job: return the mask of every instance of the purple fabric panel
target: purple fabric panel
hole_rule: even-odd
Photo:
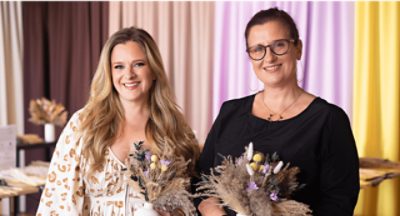
[[[314,2],[309,4],[308,11],[309,16],[306,24],[307,28],[306,35],[302,37],[305,45],[303,51],[303,57],[302,61],[303,67],[303,84],[305,89],[341,107],[351,116],[352,101],[353,69],[354,13],[354,6],[352,2]]]

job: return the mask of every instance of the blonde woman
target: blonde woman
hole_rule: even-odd
[[[40,201],[37,215],[48,215],[52,214],[67,215],[134,215],[135,210],[143,205],[144,200],[138,189],[134,187],[128,187],[123,173],[127,166],[125,162],[133,142],[144,141],[143,147],[150,150],[154,153],[159,153],[164,150],[162,144],[173,148],[176,155],[192,161],[189,165],[188,172],[194,170],[194,163],[197,159],[199,154],[198,144],[192,131],[186,122],[176,103],[167,79],[158,47],[150,35],[142,29],[133,27],[120,30],[110,37],[103,48],[97,70],[92,81],[90,98],[85,107],[73,115],[59,138],[55,152],[52,159],[47,182]],[[160,215],[170,215],[164,212]]]

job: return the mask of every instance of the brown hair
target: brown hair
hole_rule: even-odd
[[[247,47],[248,49],[248,45],[247,43],[249,34],[251,27],[255,26],[256,25],[261,25],[267,22],[272,21],[278,21],[285,25],[288,29],[290,38],[296,41],[294,41],[295,46],[299,40],[299,35],[297,27],[292,17],[287,13],[286,12],[275,7],[276,8],[271,8],[266,10],[262,10],[255,14],[250,20],[247,24],[245,31],[246,48]]]
[[[90,97],[82,113],[82,121],[81,126],[84,136],[83,154],[88,157],[91,164],[90,170],[93,171],[102,167],[104,163],[104,154],[108,146],[110,146],[118,132],[121,124],[124,120],[124,111],[118,96],[117,92],[113,86],[111,72],[111,54],[113,49],[116,45],[131,41],[138,43],[142,48],[146,54],[150,69],[156,78],[150,90],[148,103],[149,105],[150,116],[146,126],[146,136],[150,136],[155,145],[152,148],[153,153],[159,154],[163,149],[163,145],[167,145],[174,150],[175,155],[182,156],[187,160],[191,159],[190,170],[194,170],[194,165],[200,153],[198,143],[191,129],[185,120],[183,115],[175,101],[174,96],[167,79],[159,50],[154,40],[145,30],[139,28],[131,27],[122,29],[112,35],[103,47],[97,69],[91,84],[91,90]]]

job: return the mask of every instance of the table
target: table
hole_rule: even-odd
[[[16,156],[17,163],[17,167],[20,167],[19,160],[19,152],[22,150],[28,151],[32,149],[43,149],[45,152],[45,159],[46,161],[50,161],[53,154],[54,149],[57,143],[57,141],[53,141],[55,142],[47,142],[31,144],[17,143],[17,158]],[[33,187],[26,187],[30,185],[22,185],[23,190],[19,192],[21,193],[20,194],[13,196],[6,196],[9,198],[14,198],[9,200],[13,200],[14,204],[14,213],[18,212],[19,207],[19,203],[18,196],[36,193],[36,192],[40,191],[38,187],[31,188]],[[1,194],[0,197],[1,199]]]
[[[10,207],[10,215],[17,215],[19,208],[19,203],[18,196],[31,194],[39,192],[42,185],[33,186],[33,185],[26,184],[22,182],[17,181],[13,181],[7,180],[8,187],[7,185],[6,187],[2,186],[0,188],[0,200],[3,198],[7,198],[9,199]]]
[[[39,191],[39,187],[37,187],[25,184],[19,182],[17,183],[9,183],[9,187],[10,186],[19,188],[22,189],[14,193],[5,193],[1,191],[0,192],[0,199],[3,198],[9,198],[18,197],[18,196],[30,194],[35,193]]]
[[[387,179],[391,179],[393,178],[400,177],[400,162],[394,162],[386,159],[374,158],[370,158],[366,157],[364,158],[360,158],[360,186],[362,190],[364,188],[378,186],[381,182]]]

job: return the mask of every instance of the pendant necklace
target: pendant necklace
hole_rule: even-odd
[[[280,121],[284,119],[283,114],[297,102],[300,97],[304,92],[302,90],[301,92],[294,100],[294,101],[285,108],[279,113],[273,112],[268,106],[265,102],[264,99],[264,90],[262,93],[262,101],[264,106],[269,112],[269,116],[267,118],[268,121],[272,121],[272,119],[276,114],[278,117],[278,119],[274,121]]]

